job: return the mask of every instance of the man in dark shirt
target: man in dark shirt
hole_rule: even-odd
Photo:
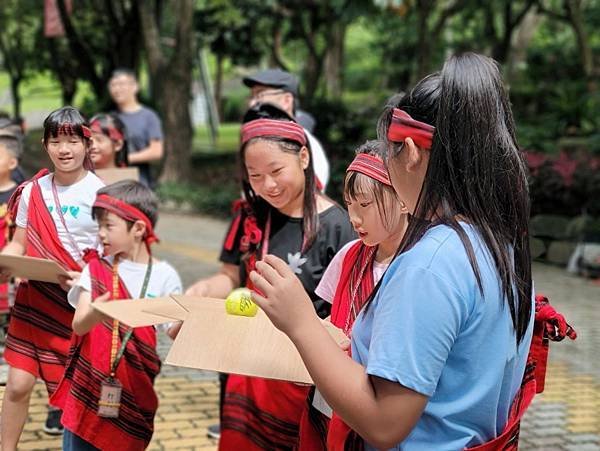
[[[109,83],[110,94],[118,109],[117,114],[126,126],[129,165],[138,166],[140,171],[140,181],[148,186],[153,187],[154,183],[150,170],[150,162],[163,159],[163,133],[160,119],[155,111],[141,104],[137,97],[139,86],[134,72],[127,69],[117,69],[113,73]]]

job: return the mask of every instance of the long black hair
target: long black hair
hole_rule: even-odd
[[[276,136],[264,136],[251,139],[240,147],[239,159],[242,188],[246,199],[253,213],[256,217],[258,224],[263,231],[268,217],[269,213],[273,207],[253,191],[248,177],[248,173],[245,162],[245,151],[249,144],[259,141],[270,142],[276,144],[281,151],[294,154],[299,155],[303,146],[299,143],[291,140]],[[303,216],[302,220],[303,234],[303,239],[302,252],[306,251],[313,243],[316,238],[319,227],[319,220],[317,206],[317,195],[316,178],[313,165],[313,161],[309,143],[307,141],[306,147],[309,154],[309,161],[308,165],[304,170],[305,181],[303,199]],[[272,118],[279,120],[284,120],[286,119]]]
[[[430,153],[429,164],[415,210],[399,248],[398,254],[414,246],[431,226],[442,224],[451,227],[461,238],[481,291],[482,283],[472,244],[458,221],[464,219],[474,226],[482,238],[494,261],[503,292],[508,304],[518,344],[525,335],[531,316],[532,283],[528,228],[530,208],[526,166],[516,140],[515,126],[507,94],[496,61],[471,52],[448,58],[440,72],[427,76],[397,102],[386,107],[379,120],[378,131],[380,139],[386,140],[393,108],[400,108],[417,120],[436,126]],[[402,150],[402,143],[388,142],[390,160]]]

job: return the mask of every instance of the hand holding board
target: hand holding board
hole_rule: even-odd
[[[254,317],[231,315],[226,312],[224,300],[180,295],[174,295],[170,298],[160,298],[151,300],[115,301],[92,305],[101,312],[131,326],[140,326],[182,320],[183,325],[166,359],[166,363],[173,365],[304,383],[313,383],[303,363],[297,350],[287,336],[275,328],[266,315],[260,309]],[[323,325],[338,344],[348,340],[343,332],[324,320]]]

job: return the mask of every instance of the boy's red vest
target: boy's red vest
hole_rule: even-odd
[[[50,402],[63,410],[62,422],[65,428],[79,436],[99,449],[142,450],[148,446],[153,434],[153,423],[158,404],[158,399],[153,387],[154,378],[158,375],[161,364],[156,349],[157,339],[154,327],[136,327],[117,369],[116,376],[123,387],[119,418],[104,418],[97,415],[99,397],[102,382],[109,377],[110,355],[113,321],[98,324],[82,337],[73,334],[69,356],[64,375],[56,392]],[[92,299],[112,290],[112,269],[109,263],[99,257],[97,253],[88,253],[88,264],[92,285]],[[119,300],[132,298],[120,278],[119,281]],[[129,328],[120,324],[118,334],[122,337]]]

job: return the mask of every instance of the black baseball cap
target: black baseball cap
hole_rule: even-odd
[[[249,76],[243,78],[243,82],[247,87],[251,88],[256,85],[261,85],[270,86],[281,89],[294,95],[297,96],[298,92],[298,79],[294,75],[280,69],[266,69]]]

